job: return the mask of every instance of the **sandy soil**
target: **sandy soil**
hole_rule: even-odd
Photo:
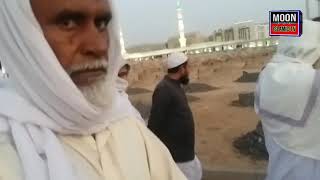
[[[233,82],[241,76],[243,71],[252,72],[259,72],[266,62],[268,62],[274,52],[274,48],[262,49],[256,48],[236,51],[222,52],[209,55],[194,56],[190,57],[191,61],[191,76],[192,82],[208,84],[214,87],[218,87],[218,89],[212,91],[197,93],[190,93],[188,94],[198,99],[190,103],[196,124],[196,144],[197,152],[203,164],[205,169],[238,169],[242,170],[264,169],[266,165],[266,161],[256,161],[242,155],[232,147],[232,143],[234,139],[254,129],[258,121],[258,117],[256,116],[252,107],[246,107],[232,106],[232,101],[237,100],[239,93],[249,92],[253,91],[255,87],[255,83],[243,83]],[[132,69],[130,83],[132,88],[143,88],[152,91],[157,83],[164,76],[164,69],[162,65],[162,60],[157,61],[139,62],[132,63]],[[151,103],[152,92],[146,93],[136,93],[130,97],[134,104],[140,103],[148,107]]]

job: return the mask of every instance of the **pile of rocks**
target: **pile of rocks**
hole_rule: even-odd
[[[233,145],[241,154],[248,156],[255,160],[268,160],[268,153],[265,144],[265,140],[261,122],[259,122],[255,130],[252,131],[234,140]]]

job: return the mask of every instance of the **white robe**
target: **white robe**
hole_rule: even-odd
[[[276,54],[271,61],[264,69],[260,75],[257,87],[255,101],[255,109],[262,121],[266,140],[266,144],[269,154],[269,163],[268,167],[267,180],[316,180],[320,179],[320,141],[319,137],[320,133],[319,129],[320,125],[320,91],[320,71],[314,69],[313,65],[320,57],[320,23],[305,20],[304,23],[304,34],[299,38],[282,37],[279,42],[279,46]]]
[[[91,136],[59,136],[68,158],[71,162],[74,172],[77,176],[77,180],[186,180],[182,172],[180,171],[171,157],[169,152],[161,142],[139,121],[131,119],[127,119],[115,123],[106,130],[96,134],[95,137]],[[12,137],[8,134],[0,134],[0,180],[24,180],[23,172],[20,159],[15,148],[12,144]]]
[[[320,161],[295,154],[284,149],[278,144],[273,140],[269,133],[270,132],[264,131],[266,146],[268,147],[269,157],[269,161],[266,180],[316,180],[320,179]]]

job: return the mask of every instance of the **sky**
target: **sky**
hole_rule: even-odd
[[[184,16],[185,32],[193,32],[197,31],[203,33],[204,35],[208,35],[216,29],[223,27],[230,26],[234,23],[243,21],[252,20],[255,22],[268,22],[269,10],[294,9],[305,11],[305,0],[181,0]],[[176,0],[116,0],[117,4],[116,4],[120,18],[120,22],[126,46],[127,47],[135,45],[151,43],[162,43],[167,41],[169,37],[178,35],[178,31],[176,13]]]

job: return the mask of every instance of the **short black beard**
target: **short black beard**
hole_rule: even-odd
[[[184,85],[188,85],[190,80],[188,75],[186,75],[184,76],[179,79],[180,83]]]

